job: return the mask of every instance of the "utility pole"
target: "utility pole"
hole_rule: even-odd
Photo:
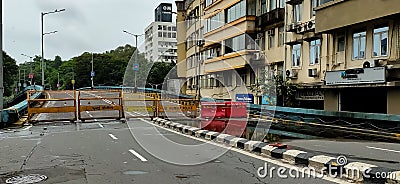
[[[94,62],[93,58],[93,54],[92,52],[91,66],[91,85],[93,89],[94,87],[94,70],[93,63],[94,65],[93,61]]]
[[[139,70],[138,67],[137,61],[138,57],[138,37],[143,35],[145,34],[134,34],[129,32],[125,30],[123,30],[123,32],[131,35],[135,37],[135,48],[136,46],[135,55],[135,60],[133,68],[134,72],[134,86],[136,89],[137,85],[137,71]]]
[[[4,88],[3,81],[4,77],[3,70],[3,39],[2,41],[3,33],[3,29],[2,18],[3,20],[2,14],[3,16],[2,9],[2,3],[0,3],[0,110],[4,109],[3,108],[3,102]]]

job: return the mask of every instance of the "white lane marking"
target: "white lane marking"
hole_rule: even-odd
[[[400,153],[400,151],[387,149],[383,148],[374,147],[366,146],[367,148],[372,149],[378,150],[391,152]]]
[[[118,138],[112,134],[109,134],[110,137],[115,140],[118,140]]]
[[[89,111],[84,111],[88,114],[89,114]]]
[[[146,162],[148,160],[146,159],[138,153],[132,149],[130,149],[129,152],[130,152],[142,161],[142,162]]]
[[[31,125],[22,129],[23,130],[28,130],[32,127],[34,126]]]
[[[303,168],[286,163],[284,163],[278,160],[269,159],[269,158],[258,155],[233,147],[229,147],[212,141],[206,140],[177,132],[173,130],[154,124],[150,121],[146,120],[140,120],[142,121],[149,124],[179,135],[199,141],[209,144],[211,144],[219,147],[228,149],[247,156],[273,164],[287,168],[292,168],[296,169],[301,172]],[[344,181],[338,178],[334,178],[324,175],[321,179],[328,181],[334,182],[335,183],[352,184],[352,182],[350,182]],[[318,173],[305,173],[306,175],[310,174],[312,179],[312,176],[316,178],[320,176]],[[260,167],[262,166],[261,164]]]
[[[100,123],[97,124],[102,128],[104,128],[104,126]],[[95,121],[97,121],[96,119]]]
[[[89,114],[87,114],[91,117],[93,117],[93,115]]]

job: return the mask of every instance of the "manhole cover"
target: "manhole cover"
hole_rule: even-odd
[[[47,176],[38,174],[30,174],[28,175],[21,175],[15,176],[6,180],[6,183],[9,184],[28,184],[37,183],[47,179]]]

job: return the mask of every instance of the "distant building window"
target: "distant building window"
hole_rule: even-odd
[[[353,59],[365,59],[366,41],[366,32],[364,31],[360,32],[358,32],[353,34]]]
[[[173,25],[172,30],[172,31],[176,31],[177,30],[175,25],[174,27]]]
[[[261,9],[261,14],[263,14],[267,12],[267,5],[266,0],[262,0],[260,1],[261,5],[260,3]]]
[[[319,62],[320,57],[321,41],[319,38],[318,40],[314,40],[310,42],[310,65],[318,64]]]
[[[375,28],[374,30],[373,43],[373,56],[378,56],[376,57],[383,56],[387,56],[388,44],[388,35],[389,27],[386,26],[386,27]]]
[[[158,30],[162,30],[162,25],[158,25]]]
[[[345,36],[343,35],[339,35],[337,39],[337,52],[343,52],[345,49]]]
[[[167,32],[163,32],[163,37],[166,38],[168,37]]]
[[[275,30],[274,28],[270,30],[268,30],[268,49],[270,49],[274,47],[275,43]]]
[[[172,27],[168,26],[168,31],[172,31]]]
[[[169,31],[168,33],[168,38],[171,38],[172,36],[172,35]]]
[[[284,45],[284,35],[285,33],[283,25],[282,27],[279,27],[278,30],[279,34],[278,35],[278,47],[280,47]]]
[[[204,27],[205,27],[204,30],[205,33],[209,32],[218,28],[222,26],[223,24],[223,19],[222,12],[220,12],[213,16],[207,19],[206,19]]]
[[[276,9],[277,4],[276,3],[277,0],[269,0],[269,11],[271,11],[275,9]]]
[[[176,38],[176,33],[172,33],[172,38]]]
[[[226,71],[223,73],[224,80],[223,83],[224,81],[223,85],[226,86],[232,86],[232,71],[230,70]]]
[[[162,37],[162,32],[158,32],[158,37]]]
[[[296,67],[300,66],[301,50],[301,44],[295,44],[297,45],[293,45],[292,48],[292,66]]]
[[[167,26],[163,25],[163,30],[167,30]]]
[[[301,4],[297,4],[293,6],[293,22],[301,22],[302,16],[302,6],[303,8],[302,2]]]
[[[246,49],[245,48],[246,39],[245,34],[243,34],[238,36],[225,40],[225,54],[242,50]]]
[[[225,10],[227,11],[225,13],[226,17],[226,21],[224,22],[228,23],[238,19],[245,16],[246,14],[246,0],[243,0],[239,2],[231,7]]]

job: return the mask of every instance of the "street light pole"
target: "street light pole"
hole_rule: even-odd
[[[41,12],[41,64],[42,80],[42,86],[45,87],[44,72],[44,34],[45,36],[44,29],[44,15],[65,11],[65,9],[57,10],[50,12]],[[56,32],[52,32],[50,33],[54,33]]]
[[[145,34],[134,34],[129,32],[125,30],[123,30],[123,32],[131,35],[135,37],[135,49],[136,47],[135,54],[135,59],[134,66],[135,68],[135,66],[137,63],[138,45],[137,47],[138,43],[138,37],[143,35]],[[137,85],[137,78],[136,76],[137,70],[134,68],[134,86],[136,89]]]
[[[93,53],[92,53],[91,68],[91,85],[93,89],[94,87],[94,66],[93,68],[94,62],[93,57]]]
[[[32,71],[32,61],[33,57],[31,56],[25,55],[27,54],[20,54],[23,56],[31,58],[30,59],[30,65],[29,63],[30,71],[30,75],[29,76],[32,74],[33,74]],[[32,78],[30,77],[28,77],[30,78],[30,85],[32,85],[33,76]]]
[[[3,42],[2,38],[3,33],[2,20],[2,4],[4,3],[0,3],[0,11],[1,15],[0,20],[0,110],[4,109],[3,108],[3,100],[4,90],[3,81],[4,77],[3,70]]]

